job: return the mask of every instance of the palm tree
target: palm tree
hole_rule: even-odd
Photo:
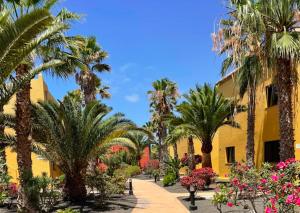
[[[241,15],[244,9],[245,2],[237,1],[239,2],[231,2],[231,11],[227,19],[221,20],[221,24],[219,32],[213,36],[214,41],[218,48],[218,53],[222,55],[224,54],[228,57],[223,61],[222,66],[221,75],[224,77],[233,68],[235,69],[233,75],[237,78],[235,82],[239,90],[240,97],[243,98],[246,92],[248,93],[247,122],[247,134],[246,157],[247,164],[250,166],[254,166],[255,147],[255,118],[256,96],[256,88],[261,76],[262,68],[261,62],[260,39],[260,34],[256,33],[252,31],[259,28],[259,24],[251,20],[247,20],[245,16]],[[244,23],[252,23],[248,25]]]
[[[16,125],[15,129],[16,133],[16,145],[18,168],[20,183],[20,187],[18,199],[18,206],[20,211],[36,211],[37,207],[31,197],[30,192],[26,188],[31,187],[27,184],[31,184],[32,172],[31,149],[30,131],[31,133],[31,124],[30,119],[31,115],[30,92],[30,82],[28,82],[16,93]],[[56,2],[56,0],[52,1],[47,1],[39,0],[37,1],[7,1],[4,5],[8,10],[12,11],[10,15],[12,21],[21,17],[23,17],[35,10],[49,10]],[[64,12],[59,13],[57,17],[54,17],[49,14],[50,20],[46,30],[38,35],[35,39],[38,43],[35,50],[35,55],[40,56],[38,49],[41,47],[45,47],[42,43],[68,28],[66,21],[73,18],[72,14]],[[18,81],[27,76],[31,68],[34,63],[33,54],[29,55],[27,54],[23,61],[16,67],[16,78]],[[66,76],[69,70],[60,70],[61,72],[55,73],[61,76]],[[32,24],[34,19],[29,19]]]
[[[159,158],[160,164],[162,171],[165,168],[164,163],[168,158],[168,154],[167,145],[164,141],[167,135],[167,124],[166,119],[170,114],[175,107],[178,95],[178,91],[176,83],[171,81],[166,78],[152,82],[153,90],[147,91],[150,96],[150,111],[152,114],[152,123],[156,133],[159,143]]]
[[[260,7],[254,8],[254,11],[259,11],[259,19],[263,20],[264,26],[263,37],[265,46],[264,51],[266,57],[271,64],[271,66],[275,72],[275,82],[277,87],[278,95],[280,130],[280,159],[283,161],[289,158],[295,158],[294,140],[295,142],[294,133],[294,124],[293,101],[294,88],[297,77],[297,67],[300,57],[300,40],[299,25],[300,21],[299,16],[300,2],[296,0],[260,0]]]
[[[119,141],[125,143],[123,144],[127,144],[128,147],[131,151],[132,152],[137,163],[140,164],[140,160],[141,160],[146,148],[151,146],[150,145],[154,142],[153,141],[150,133],[143,129],[138,129],[140,130],[131,131],[126,134],[121,137],[123,138],[117,138],[112,141]]]
[[[108,98],[111,96],[108,92],[109,87],[102,85],[101,81],[96,74],[96,72],[109,72],[111,69],[109,65],[102,63],[108,56],[107,52],[103,51],[96,41],[96,37],[90,37],[86,38],[78,37],[78,39],[83,41],[79,48],[77,53],[73,53],[79,58],[81,64],[80,65],[80,71],[76,75],[76,80],[84,94],[84,99],[85,105],[92,101],[96,99],[96,94],[99,93],[102,98]]]
[[[8,21],[7,15],[0,17],[0,51],[0,66],[1,64],[0,73],[0,113],[3,113],[3,107],[18,90],[32,79],[37,74],[43,70],[53,66],[59,65],[60,61],[52,61],[28,72],[29,73],[21,78],[17,79],[13,76],[13,71],[24,59],[41,41],[37,39],[38,35],[46,31],[47,27],[51,25],[53,20],[48,11],[46,10],[35,10],[21,17],[14,21]],[[4,150],[6,146],[2,141],[0,144],[0,150]],[[1,158],[6,161],[5,151],[1,152]],[[0,127],[0,134],[4,134],[4,128]],[[31,20],[35,20],[34,24]]]
[[[185,128],[183,128],[184,123],[181,122],[183,121],[180,117],[176,117],[174,116],[170,118],[170,124],[172,127],[166,139],[166,141],[168,144],[173,146],[174,154],[174,158],[175,160],[179,160],[178,156],[177,145],[178,141],[182,139],[187,139],[188,145],[187,143],[188,151],[188,161],[189,173],[190,173],[196,168],[195,161],[195,156],[194,141],[194,137],[193,133],[189,131]]]
[[[242,108],[241,106],[236,106],[234,101],[225,98],[220,94],[218,92],[216,87],[213,88],[206,84],[202,87],[196,86],[195,90],[191,89],[188,94],[184,95],[185,101],[178,106],[176,110],[180,113],[175,122],[179,124],[176,128],[185,130],[193,134],[202,142],[202,146],[201,150],[203,156],[202,167],[212,167],[211,158],[211,152],[213,148],[212,142],[215,134],[220,127],[227,125],[234,127],[238,127],[238,124],[232,120],[234,112],[239,112]]]
[[[107,116],[111,109],[104,105],[96,101],[90,102],[87,106],[83,106],[78,98],[71,96],[66,96],[63,100],[58,103],[54,102],[40,102],[32,106],[32,126],[33,130],[32,134],[34,151],[43,156],[50,161],[55,163],[66,176],[66,182],[64,187],[65,197],[73,201],[79,201],[86,198],[86,192],[84,174],[87,168],[89,160],[95,158],[99,153],[104,154],[112,145],[120,145],[129,146],[125,142],[115,141],[116,138],[120,139],[124,135],[136,128],[135,124],[129,120],[125,118],[123,114],[118,113],[111,116]],[[15,128],[15,120],[10,116],[6,116],[6,125],[11,128]],[[6,141],[14,141],[13,136],[5,135]]]
[[[267,69],[271,69],[274,73],[275,79],[274,81],[276,85],[278,93],[280,140],[280,156],[281,160],[285,160],[289,158],[294,158],[295,154],[294,143],[294,128],[293,95],[295,83],[297,79],[297,64],[300,57],[299,52],[300,48],[299,25],[299,14],[300,4],[298,0],[267,0],[253,1],[249,0],[245,1],[231,0],[235,4],[243,3],[243,8],[238,15],[247,22],[243,22],[243,27],[250,28],[252,33],[260,36],[259,42],[262,44],[260,49],[264,64]],[[257,27],[252,27],[254,22]]]

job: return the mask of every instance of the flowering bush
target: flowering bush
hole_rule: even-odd
[[[207,186],[211,183],[212,177],[213,179],[216,175],[212,168],[206,167],[207,168],[196,169],[192,172],[194,176],[196,176],[204,180],[205,181],[205,185]]]
[[[16,183],[10,183],[8,189],[8,193],[11,198],[17,198],[18,192],[18,187]]]
[[[230,180],[230,185],[227,189],[227,198],[226,202],[235,205],[242,205],[246,202],[239,202],[239,200],[249,201],[251,204],[253,212],[258,212],[256,208],[255,201],[258,197],[262,197],[264,206],[265,213],[278,213],[295,212],[295,207],[300,205],[300,189],[299,184],[300,166],[300,162],[293,159],[289,159],[274,166],[266,163],[260,170],[246,166],[248,165],[236,163],[231,169]],[[225,203],[224,199],[218,199],[221,197],[220,192],[216,192],[214,203],[219,210],[219,204],[223,204]]]
[[[295,159],[289,159],[284,162],[281,162],[276,165],[276,168],[268,170],[269,175],[261,178],[259,182],[260,182],[259,189],[262,194],[263,194],[266,206],[265,211],[267,213],[280,212],[278,213],[285,212],[294,212],[295,206],[300,206],[300,190],[299,183],[300,165],[299,161],[295,161]]]
[[[190,186],[192,186],[194,187],[196,191],[204,189],[204,188],[208,181],[213,177],[215,177],[215,174],[211,168],[204,168],[200,169],[196,169],[188,176],[182,177],[180,180],[181,185],[187,189],[189,192],[190,190]]]
[[[195,190],[195,191],[202,190],[204,188],[205,182],[204,180],[197,177],[190,175],[192,176],[186,176],[181,178],[180,181],[181,185],[187,189],[189,191],[190,191],[190,187],[193,186]]]
[[[149,175],[152,175],[153,171],[157,171],[159,168],[159,161],[155,159],[151,160],[149,160],[147,164],[144,168],[144,172]]]
[[[108,167],[105,163],[99,163],[97,166],[97,168],[101,171],[99,172],[105,173],[107,171]]]

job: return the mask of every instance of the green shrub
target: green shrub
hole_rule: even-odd
[[[115,170],[113,176],[123,176],[127,178],[133,177],[137,175],[141,174],[141,170],[139,166],[134,166],[128,165],[126,166]]]
[[[164,187],[168,186],[173,185],[176,183],[177,179],[176,174],[172,173],[174,172],[169,172],[171,173],[168,173],[164,176],[163,181],[163,185]]]
[[[96,197],[97,206],[102,207],[104,207],[106,203],[106,200],[108,200],[110,196],[117,194],[124,194],[126,187],[126,182],[128,178],[123,175],[117,174],[119,175],[113,175],[112,177],[108,175],[105,173],[100,172],[99,170],[96,170],[92,173],[87,174],[86,179],[86,183],[89,189],[90,188],[93,192],[95,189],[99,192],[99,196]]]
[[[141,170],[139,166],[129,166],[125,168],[125,175],[128,177],[133,177],[137,175],[141,174]]]
[[[109,195],[120,194],[124,194],[126,187],[126,183],[128,178],[124,176],[114,176],[107,180],[106,184],[107,188],[107,193],[108,191]]]
[[[57,213],[79,213],[79,211],[78,210],[74,210],[70,208],[69,208],[62,210],[58,210]]]
[[[156,175],[158,177],[160,174],[160,170],[158,169],[156,169],[152,171],[151,176],[155,178]]]
[[[7,193],[3,191],[1,191],[0,194],[0,206],[3,205],[8,197]]]
[[[60,189],[59,191],[60,184],[59,180],[52,179],[51,177],[48,177],[46,173],[43,173],[42,176],[34,178],[36,179],[39,193],[39,202],[41,209],[46,210],[51,209],[57,202],[62,195],[61,194]]]

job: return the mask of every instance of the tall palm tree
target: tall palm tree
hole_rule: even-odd
[[[182,129],[191,133],[197,137],[201,141],[202,145],[201,151],[203,156],[202,167],[212,167],[211,158],[211,152],[213,148],[213,139],[215,134],[220,127],[227,125],[234,127],[238,127],[237,123],[233,121],[232,117],[234,113],[239,111],[243,108],[240,106],[236,106],[234,101],[225,98],[220,94],[218,92],[216,87],[213,88],[206,84],[202,87],[196,86],[195,90],[191,89],[188,94],[184,95],[185,101],[178,106],[177,110],[180,114],[176,119],[178,124],[177,128]]]
[[[252,20],[248,20],[246,16],[238,14],[242,14],[246,3],[241,1],[236,2],[232,1],[230,6],[231,10],[227,19],[221,20],[221,24],[219,32],[213,36],[215,42],[217,42],[218,49],[217,50],[219,54],[227,56],[222,65],[221,75],[225,77],[231,69],[235,69],[233,74],[236,78],[235,82],[238,88],[240,97],[243,98],[243,97],[247,91],[248,96],[247,119],[247,130],[246,161],[249,166],[254,166],[255,146],[255,119],[256,97],[256,88],[261,76],[262,69],[261,60],[261,54],[260,33],[253,33],[254,29],[258,29],[261,24]],[[244,23],[252,23],[247,25]]]
[[[164,162],[166,162],[168,158],[168,154],[167,145],[164,141],[167,135],[167,118],[170,114],[174,108],[176,104],[178,95],[178,89],[176,83],[173,82],[166,78],[153,82],[152,87],[153,85],[153,90],[148,91],[150,98],[150,111],[152,114],[152,123],[156,133],[159,143],[159,158],[161,169],[164,170],[165,166]]]
[[[16,125],[15,129],[16,133],[16,145],[18,168],[20,183],[20,187],[18,199],[18,206],[20,211],[36,211],[37,207],[30,194],[29,185],[31,183],[32,173],[31,148],[30,131],[31,133],[31,124],[30,120],[31,114],[30,107],[31,109],[30,96],[30,82],[28,82],[16,94]],[[33,55],[40,56],[38,49],[43,46],[43,42],[62,32],[68,28],[66,21],[73,18],[72,14],[64,12],[59,13],[57,17],[50,16],[51,22],[45,32],[40,34],[35,39],[39,41],[34,52],[36,53],[27,56],[16,68],[16,79],[18,80],[22,79],[28,74],[34,63]],[[14,0],[5,2],[4,6],[12,11],[10,15],[12,21],[24,16],[38,9],[43,10],[49,10],[56,2],[56,0],[52,1],[45,1],[41,0],[33,1],[16,1]],[[61,76],[66,76],[69,70],[59,70],[61,71],[56,73]]]
[[[33,132],[32,134],[34,151],[43,156],[51,162],[55,162],[60,169],[66,176],[66,182],[64,188],[65,197],[74,201],[80,201],[86,197],[86,192],[84,174],[87,168],[89,160],[95,158],[100,153],[104,154],[112,145],[120,145],[129,146],[126,142],[115,141],[116,138],[120,139],[130,131],[133,131],[136,127],[134,123],[124,117],[124,115],[119,113],[109,116],[107,115],[111,110],[106,106],[96,101],[91,102],[87,106],[83,106],[78,98],[71,96],[66,96],[63,101],[57,102],[40,102],[32,106],[32,124]],[[11,128],[15,128],[15,121],[11,117],[7,116],[6,125]],[[14,141],[13,136],[6,134],[7,141]]]
[[[25,58],[41,41],[37,40],[38,35],[46,31],[48,27],[52,24],[53,19],[47,10],[35,10],[21,17],[14,21],[9,21],[6,15],[1,16],[0,21],[0,58],[0,66],[1,64],[0,73],[0,113],[3,113],[3,107],[18,90],[32,79],[37,74],[43,70],[53,66],[59,65],[60,61],[52,61],[37,68],[29,71],[27,75],[23,76],[23,78],[16,79],[13,74],[14,70]],[[3,151],[0,156],[5,162],[6,160],[5,151]],[[4,150],[7,145],[1,142],[0,145],[0,149]],[[4,128],[0,127],[0,134],[4,134]],[[35,20],[34,24],[31,20]]]
[[[76,75],[76,80],[84,94],[84,99],[85,105],[92,101],[96,99],[96,93],[100,94],[101,98],[108,98],[111,96],[108,92],[109,87],[102,85],[101,81],[96,74],[97,73],[105,72],[109,72],[111,69],[109,65],[102,63],[108,56],[107,52],[103,51],[96,41],[96,37],[90,37],[86,38],[78,37],[79,40],[82,40],[82,44],[80,45],[77,53],[73,53],[80,59],[81,64],[79,68],[80,70]]]
[[[297,76],[297,67],[300,57],[300,38],[299,25],[300,21],[299,16],[300,2],[297,0],[260,0],[260,7],[254,9],[259,11],[259,18],[263,21],[264,25],[263,37],[265,45],[264,52],[266,57],[271,64],[273,69],[275,72],[275,78],[278,94],[280,137],[280,158],[282,161],[290,158],[295,158],[294,140],[295,142],[294,133],[294,121],[293,102],[294,88],[296,84]]]
[[[233,4],[243,3],[243,8],[238,15],[244,20],[249,20],[242,23],[244,27],[250,28],[252,33],[260,36],[261,49],[260,50],[264,60],[265,67],[274,71],[275,81],[278,93],[280,138],[280,157],[282,161],[295,156],[294,141],[294,127],[293,96],[297,78],[297,64],[300,58],[299,52],[300,48],[299,25],[299,16],[300,2],[297,0],[264,0],[254,1],[248,0],[244,1],[232,0]],[[258,27],[252,27],[254,23]]]

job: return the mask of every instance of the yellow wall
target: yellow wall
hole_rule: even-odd
[[[36,103],[37,101],[48,100],[53,100],[52,96],[48,90],[47,86],[44,81],[42,75],[38,75],[38,77],[37,78],[32,80],[31,83],[31,99],[32,103]],[[43,159],[39,156],[33,153],[32,154],[32,162],[33,174],[36,176],[40,175],[44,172],[45,172],[50,176],[54,177],[54,176],[56,172],[51,168],[53,167],[51,163],[47,160]],[[6,151],[8,170],[9,175],[12,176],[12,182],[18,182],[18,170],[16,157],[16,153],[10,148],[6,148],[5,153]],[[16,101],[15,95],[10,101],[4,108],[4,112],[6,113],[13,114],[15,113],[15,99]],[[8,133],[13,134],[13,130],[9,129],[4,130]]]
[[[264,161],[264,142],[271,141],[279,140],[279,131],[278,106],[267,107],[266,86],[272,84],[272,76],[265,76],[263,81],[259,85],[257,89],[256,105],[255,138],[255,161],[257,166],[260,167]],[[212,160],[213,168],[218,175],[222,177],[229,173],[229,164],[227,164],[226,155],[226,147],[235,146],[235,159],[238,163],[246,160],[246,148],[247,126],[247,111],[239,114],[235,115],[235,120],[240,124],[241,128],[238,129],[227,126],[220,128],[214,138],[213,143]],[[235,85],[234,78],[232,75],[225,78],[218,83],[219,91],[226,97],[239,99],[239,97]],[[297,90],[295,101],[295,137],[296,141],[295,144],[300,143],[300,113],[298,113],[300,104],[298,100],[300,97]],[[178,147],[179,157],[183,157],[183,153],[187,152],[187,140],[182,140],[178,142]],[[195,140],[195,149],[197,154],[201,154],[201,143]],[[248,99],[247,93],[240,102],[240,104],[247,105]],[[295,154],[297,159],[300,159],[300,149],[296,149]],[[171,155],[174,155],[172,150],[170,147]]]

